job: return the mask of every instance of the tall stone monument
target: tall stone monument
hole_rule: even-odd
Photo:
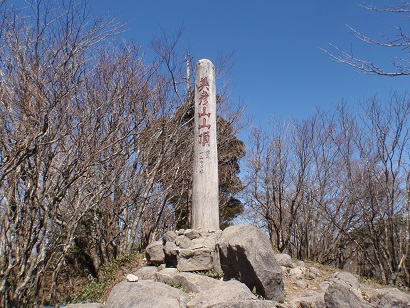
[[[213,63],[206,59],[201,59],[196,65],[195,88],[195,115],[194,138],[194,154],[193,177],[192,214],[192,229],[219,229],[219,205],[218,196],[219,192],[218,181],[217,131],[216,130],[216,96],[215,71]]]

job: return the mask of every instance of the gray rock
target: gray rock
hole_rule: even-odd
[[[343,282],[352,288],[356,290],[358,290],[360,289],[360,285],[357,278],[355,276],[350,273],[346,272],[340,272],[334,274],[334,279],[339,280]]]
[[[301,267],[296,267],[289,270],[289,275],[293,277],[295,279],[301,279],[303,276],[303,271]]]
[[[163,247],[162,241],[156,241],[149,244],[146,249],[146,258],[148,263],[151,264],[160,264],[164,263],[165,259],[165,255]]]
[[[308,287],[308,283],[304,280],[299,280],[295,282],[295,286],[300,289],[306,289]]]
[[[146,266],[139,269],[135,272],[135,275],[141,280],[152,280],[155,278],[155,274],[158,270],[157,267],[153,266]]]
[[[178,235],[184,235],[185,231],[185,229],[179,229],[181,230],[177,230],[176,233]]]
[[[230,304],[236,301],[253,300],[257,299],[255,295],[243,284],[238,281],[233,280],[219,284],[208,290],[202,292],[195,296],[195,298],[188,302],[187,307],[193,307],[197,308],[206,307],[218,307],[223,304]],[[231,305],[230,307],[236,307]]]
[[[194,271],[211,270],[213,267],[213,250],[206,248],[201,248],[199,249],[180,249],[178,253],[177,260],[177,269],[180,271]]]
[[[200,234],[198,231],[190,229],[187,229],[184,234],[187,238],[191,240],[196,239],[202,236]]]
[[[165,284],[148,280],[143,280],[135,283],[130,283],[126,281],[121,282],[114,286],[105,304],[105,308],[134,308],[136,307],[141,308],[164,307],[176,307],[174,308],[186,307],[186,303],[190,300],[188,295],[179,289],[171,287]]]
[[[359,297],[361,297],[361,294],[360,285],[357,278],[353,275],[347,272],[337,272],[320,284],[320,288],[324,291],[326,291],[329,286],[336,283],[336,284],[340,284],[350,289]]]
[[[282,303],[285,297],[285,293],[281,268],[275,259],[273,250],[270,242],[266,235],[259,229],[250,225],[236,225],[225,229],[217,243],[221,267],[223,271],[225,279],[236,279],[246,284],[251,290],[255,288],[257,293],[268,299],[272,299]]]
[[[344,284],[336,283],[332,283],[327,289],[324,296],[325,303],[327,308],[370,308],[374,306],[360,298],[349,288]]]
[[[304,276],[305,276],[306,279],[312,280],[317,278],[317,277],[321,276],[320,271],[318,268],[314,267],[309,267],[307,272],[306,272]]]
[[[192,241],[190,239],[183,235],[179,235],[175,240],[175,244],[180,248],[185,249],[189,248],[192,244]]]
[[[309,272],[310,272],[316,275],[316,276],[320,276],[320,270],[316,267],[312,266],[310,267],[309,268]]]
[[[199,275],[191,273],[183,272],[179,272],[175,269],[167,268],[156,273],[156,278],[161,282],[165,283],[171,286],[180,286],[184,291],[188,292],[199,293],[210,289],[218,285],[224,284],[223,282],[203,275]]]
[[[305,266],[305,262],[301,260],[298,260],[296,263],[296,265],[301,267]]]
[[[164,243],[168,242],[172,242],[176,240],[177,234],[173,231],[168,231],[164,234],[163,239],[163,241]]]
[[[176,266],[177,262],[178,247],[176,246],[175,242],[165,242],[164,247],[165,258],[165,262],[167,266]]]
[[[192,246],[189,248],[194,249],[204,248],[206,247],[204,243],[205,243],[205,239],[203,238],[196,238],[192,240]],[[212,248],[212,249],[215,247],[209,247],[207,248]]]
[[[290,304],[290,307],[313,308],[322,308],[326,307],[325,304],[324,297],[324,293],[317,293],[309,296],[295,297],[288,299],[288,303]]]
[[[275,254],[275,258],[278,264],[284,267],[291,268],[295,267],[294,266],[291,257],[287,254],[282,253],[280,254]]]
[[[373,294],[371,295],[370,299],[372,303],[378,303],[380,307],[387,308],[406,308],[410,307],[410,295],[403,292],[395,288],[384,288],[375,290]]]
[[[178,249],[175,243],[173,242],[166,242],[163,248],[164,248],[164,252],[167,258],[168,257],[176,257]]]
[[[212,308],[214,307],[221,308],[233,308],[231,307],[240,308],[274,308],[283,307],[276,302],[268,300],[244,300],[242,301],[234,301],[227,303],[221,303],[214,305],[208,307]]]
[[[219,235],[215,234],[210,234],[210,235],[204,238],[204,245],[207,247],[211,249],[215,249],[216,244],[217,240],[218,238],[219,240]]]
[[[102,304],[98,303],[72,303],[74,304],[69,304],[63,307],[66,308],[101,308],[103,307]]]

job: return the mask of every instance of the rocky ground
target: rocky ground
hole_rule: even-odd
[[[181,308],[227,307],[250,308],[268,307],[277,308],[410,308],[410,294],[395,288],[385,287],[375,284],[361,283],[358,278],[349,273],[307,262],[292,260],[290,256],[285,254],[275,254],[267,237],[260,229],[250,225],[237,225],[228,227],[224,231],[207,229],[169,231],[164,235],[162,240],[151,243],[146,250],[147,259],[150,266],[142,266],[123,275],[124,279],[113,287],[103,304],[72,305],[67,307],[93,307],[118,308],[129,307],[150,308],[154,307]]]
[[[282,267],[286,296],[284,303],[264,300],[253,294],[239,282],[219,284],[220,279],[207,277],[203,274],[181,273],[175,269],[147,266],[140,264],[141,268],[131,273],[138,277],[138,282],[130,282],[124,274],[123,281],[116,285],[112,291],[107,301],[103,303],[85,304],[72,304],[65,307],[72,308],[113,307],[151,307],[278,307],[282,308],[329,307],[389,307],[393,308],[410,307],[410,294],[406,291],[384,286],[368,281],[360,281],[349,273],[330,267],[312,263],[292,260],[287,254],[277,254],[276,259]],[[135,294],[134,302],[135,306],[127,306],[131,303],[126,296],[131,293]],[[167,293],[171,290],[175,289],[176,293]],[[155,297],[154,303],[147,301]],[[148,293],[155,289],[157,293]],[[138,302],[139,298],[144,302]],[[142,290],[143,294],[138,293]]]

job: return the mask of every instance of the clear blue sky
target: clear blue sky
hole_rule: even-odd
[[[93,9],[98,14],[109,11],[127,23],[123,37],[145,46],[164,29],[171,34],[175,32],[182,26],[184,30],[178,46],[182,51],[190,49],[196,61],[205,57],[214,62],[219,55],[235,51],[233,70],[229,78],[233,88],[232,98],[234,102],[243,101],[248,107],[248,113],[254,116],[255,125],[263,125],[270,116],[274,114],[284,117],[304,118],[312,114],[317,106],[326,110],[342,100],[352,104],[374,95],[385,99],[391,90],[402,93],[408,90],[410,77],[381,77],[361,74],[348,67],[333,61],[321,51],[319,47],[329,49],[332,43],[365,58],[373,59],[383,65],[391,62],[392,55],[379,48],[371,47],[361,42],[348,32],[347,24],[373,37],[378,33],[391,34],[395,25],[406,25],[405,16],[401,15],[371,12],[359,6],[364,1],[358,0],[316,0],[312,1],[278,0],[210,0],[206,1],[190,0],[153,0],[149,1],[129,0],[94,0]],[[371,1],[383,6],[387,1]],[[400,1],[389,1],[392,5]]]

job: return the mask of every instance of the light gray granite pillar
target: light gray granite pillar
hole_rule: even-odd
[[[217,140],[216,123],[216,96],[215,71],[213,63],[206,59],[201,59],[196,66],[195,87],[195,115],[194,138],[194,151],[192,213],[192,229],[206,228],[219,230],[218,171]]]

